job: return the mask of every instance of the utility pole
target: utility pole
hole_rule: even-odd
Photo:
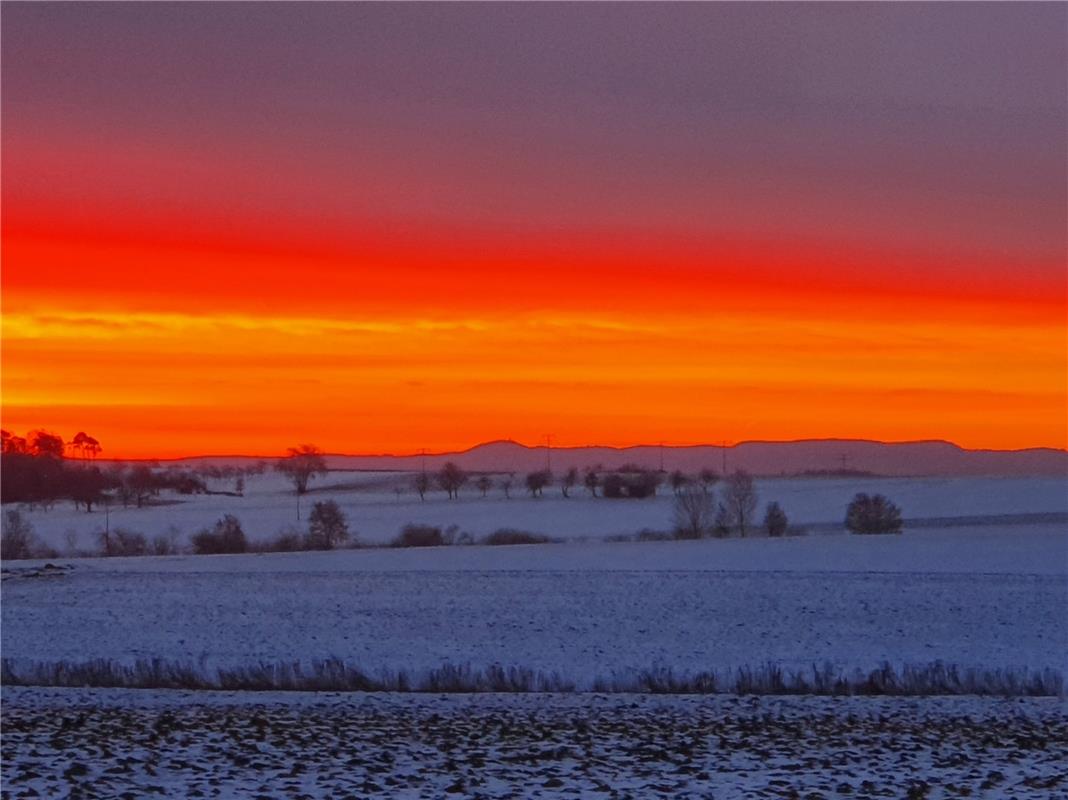
[[[659,470],[662,474],[665,470],[664,465],[664,443],[662,440],[659,444]]]
[[[723,440],[721,449],[722,461],[722,471],[725,478],[727,474],[727,444],[726,440]]]
[[[552,434],[545,434],[546,444],[546,467],[547,471],[551,473],[551,440]]]

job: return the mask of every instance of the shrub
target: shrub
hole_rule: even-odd
[[[638,499],[654,496],[662,476],[655,472],[633,468],[634,471],[618,472],[609,474],[604,477],[602,485],[604,497],[615,499],[627,498]]]
[[[551,542],[550,537],[524,531],[506,528],[502,528],[490,534],[482,540],[482,544],[494,546],[509,545],[542,544]]]
[[[878,494],[871,496],[864,493],[858,493],[848,507],[845,522],[846,527],[854,534],[875,534],[900,533],[902,525],[900,509],[885,497]]]
[[[309,518],[309,528],[307,544],[309,549],[318,550],[328,550],[349,539],[349,532],[345,516],[336,502],[329,500],[315,503]]]
[[[675,538],[674,534],[664,531],[660,531],[648,528],[644,528],[637,533],[637,540],[640,542],[663,541],[668,541]]]
[[[32,557],[32,552],[35,546],[35,538],[33,526],[29,521],[24,519],[18,510],[12,509],[5,512],[2,519],[2,535],[0,535],[0,558],[6,560],[23,559]]]
[[[267,550],[273,552],[295,552],[305,550],[305,538],[298,529],[292,527],[281,531],[277,537],[267,545]]]
[[[216,522],[212,530],[202,530],[192,537],[193,550],[198,554],[211,554],[242,553],[247,551],[247,543],[245,535],[237,518],[228,514]]]
[[[700,489],[689,487],[679,489],[676,493],[673,512],[676,538],[683,539],[698,539],[703,537],[712,526],[714,509],[712,497]]]
[[[398,535],[391,543],[391,547],[424,547],[443,546],[445,542],[441,528],[427,525],[409,524],[403,527]]]
[[[552,484],[553,480],[553,474],[548,470],[540,470],[528,474],[525,479],[526,486],[532,497],[541,497],[544,488]]]
[[[145,556],[148,550],[147,541],[144,534],[117,527],[110,533],[110,542],[104,555],[111,556]]]
[[[769,536],[776,537],[785,535],[788,527],[788,519],[787,517],[777,502],[772,502],[767,505],[764,521],[764,525]]]

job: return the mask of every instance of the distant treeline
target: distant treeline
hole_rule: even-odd
[[[95,457],[102,449],[97,439],[80,432],[67,443],[59,435],[43,430],[31,431],[25,438],[3,430],[0,458],[3,480],[0,484],[0,503],[23,503],[48,509],[61,499],[69,501],[91,513],[94,505],[113,499],[125,506],[135,505],[140,508],[165,489],[182,494],[210,493],[205,479],[234,479],[234,495],[243,493],[245,476],[264,472],[268,466],[264,461],[243,468],[208,466],[193,470],[174,465],[162,470],[144,462],[130,466],[115,461],[102,468],[96,464]]]

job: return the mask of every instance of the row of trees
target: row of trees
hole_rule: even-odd
[[[609,472],[599,465],[581,470],[573,466],[557,477],[549,469],[530,472],[524,476],[522,485],[531,497],[542,497],[546,488],[558,483],[562,497],[570,499],[572,491],[581,485],[593,497],[641,499],[653,496],[666,479],[676,495],[691,487],[700,487],[701,492],[708,494],[720,478],[713,470],[706,469],[692,477],[677,471],[669,475],[634,465],[625,465]],[[447,494],[449,499],[457,498],[461,488],[469,482],[471,476],[454,462],[448,462],[434,473],[421,472],[415,475],[411,486],[422,501],[435,485]],[[499,488],[508,499],[516,485],[515,473],[508,473],[496,480],[484,473],[473,482],[483,498],[494,488]]]
[[[758,501],[752,477],[746,472],[739,470],[727,477],[718,501],[709,481],[708,486],[696,486],[691,483],[683,483],[675,489],[674,522],[676,535],[680,538],[701,538],[708,535],[727,536],[736,533],[745,538],[753,527]],[[788,522],[777,502],[768,505],[765,516],[765,524],[770,535],[784,535]]]

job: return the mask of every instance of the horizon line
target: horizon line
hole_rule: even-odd
[[[526,450],[547,450],[567,451],[601,449],[619,452],[644,448],[652,449],[683,450],[709,448],[730,450],[746,445],[764,444],[777,445],[816,443],[858,443],[891,446],[921,445],[925,444],[946,445],[966,453],[1023,453],[1046,451],[1068,454],[1068,448],[1041,446],[1014,448],[965,447],[947,439],[886,440],[843,437],[809,437],[797,439],[763,439],[741,440],[730,444],[709,442],[692,444],[642,443],[627,445],[594,444],[553,446],[545,444],[530,445],[508,438],[486,440],[460,449],[404,453],[379,452],[375,453],[357,453],[322,451],[321,456],[337,458],[388,458],[399,459],[464,455],[492,445],[510,445]],[[242,459],[275,460],[286,457],[284,452],[269,455],[241,453],[219,454],[206,453],[184,456],[102,457],[90,460],[101,461],[156,462],[175,462],[202,459]]]

